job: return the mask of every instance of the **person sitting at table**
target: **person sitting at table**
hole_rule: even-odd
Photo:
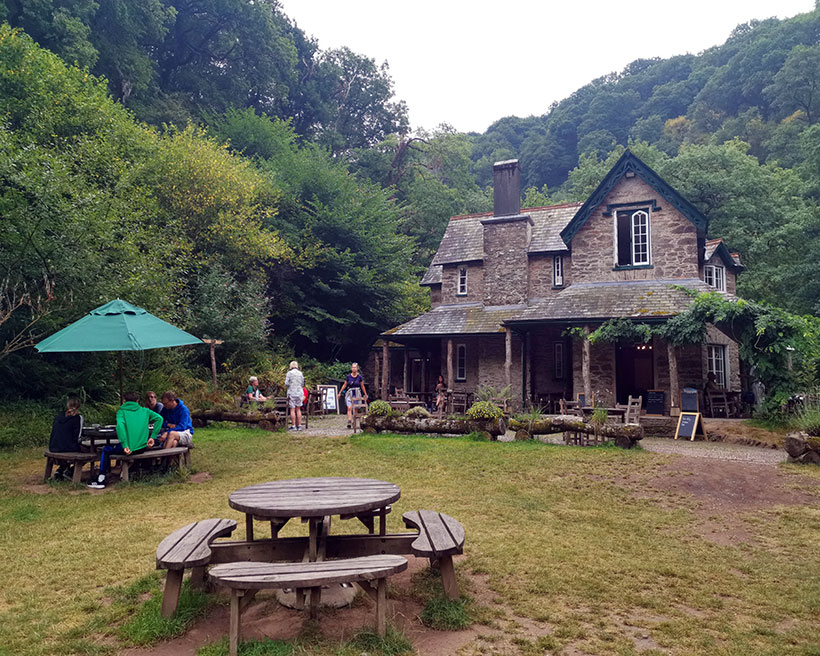
[[[301,408],[303,404],[304,398],[305,381],[304,376],[298,367],[298,361],[292,361],[289,366],[289,370],[285,379],[285,384],[288,402],[288,408],[290,409],[291,423],[289,430],[301,431]]]
[[[245,400],[248,402],[264,402],[269,399],[260,393],[258,378],[252,375],[249,379],[249,384],[245,393]]]
[[[72,397],[67,400],[65,411],[58,414],[53,421],[49,444],[49,450],[53,452],[80,452],[80,441],[83,425],[83,417],[79,412],[81,402],[79,398]],[[71,480],[73,473],[73,468],[64,463],[58,467],[54,478]]]
[[[88,487],[98,489],[105,488],[111,457],[120,454],[131,455],[152,447],[162,426],[162,416],[150,409],[138,404],[139,394],[134,390],[123,395],[125,401],[117,412],[116,419],[116,431],[119,444],[105,446],[101,453],[99,474],[96,480],[89,483]],[[149,436],[149,423],[153,423],[153,430]]]
[[[149,390],[146,394],[145,403],[144,401],[143,406],[153,411],[158,414],[160,414],[163,407],[162,403],[158,402],[157,394],[153,391]]]
[[[163,409],[161,413],[163,419],[162,430],[160,434],[160,441],[162,448],[169,449],[178,446],[192,446],[192,439],[194,430],[189,410],[181,399],[177,398],[173,391],[165,391],[162,396]]]
[[[352,428],[352,409],[353,405],[352,398],[352,389],[360,389],[365,402],[368,398],[363,380],[358,370],[358,363],[354,362],[351,366],[351,373],[347,374],[345,381],[340,390],[338,395],[339,399],[344,392],[347,409],[347,427]]]

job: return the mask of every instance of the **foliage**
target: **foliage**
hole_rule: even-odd
[[[813,436],[820,436],[820,404],[815,397],[806,400],[791,422],[792,426]]]
[[[489,401],[477,401],[468,409],[466,414],[470,419],[477,420],[493,420],[503,418],[503,412],[501,408]]]
[[[602,426],[606,423],[608,416],[608,411],[606,407],[598,407],[596,406],[593,411],[591,416],[589,420],[590,423],[596,426]]]
[[[290,656],[294,653],[295,649],[294,645],[282,641],[266,638],[262,640],[252,640],[243,642],[239,645],[238,652],[241,656]],[[227,656],[229,652],[228,640],[227,637],[220,641],[197,649],[197,656]]]
[[[403,413],[403,417],[419,419],[428,418],[432,416],[429,411],[425,408],[421,406],[414,406]]]
[[[162,594],[155,590],[150,599],[137,607],[119,630],[120,635],[128,642],[135,645],[150,645],[169,638],[175,637],[184,633],[193,621],[203,616],[214,603],[214,598],[204,592],[191,588],[186,580],[181,591],[177,611],[172,618],[163,618],[160,612],[161,608]]]
[[[512,399],[512,389],[511,385],[507,385],[502,388],[497,389],[493,386],[485,384],[479,384],[474,393],[474,400],[486,402],[495,402],[500,400],[504,400],[508,401]]]
[[[421,623],[428,627],[439,630],[462,630],[470,626],[473,622],[464,600],[452,600],[439,597],[428,600],[420,615]]]
[[[372,401],[368,406],[368,415],[375,416],[391,416],[395,414],[388,402],[381,400]]]

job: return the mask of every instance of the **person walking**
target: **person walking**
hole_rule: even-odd
[[[305,381],[303,373],[299,369],[298,361],[292,361],[289,366],[289,370],[285,379],[285,384],[288,402],[288,408],[290,409],[291,423],[289,430],[299,431],[303,430],[301,424],[301,408],[303,404]]]
[[[345,381],[337,396],[340,398],[344,392],[347,409],[347,427],[352,428],[353,412],[352,390],[359,389],[366,402],[368,397],[362,377],[359,372],[358,367],[358,363],[354,362],[351,366],[351,373],[347,374]]]
[[[441,418],[444,409],[446,405],[446,399],[447,387],[443,375],[439,375],[437,381],[435,388],[435,405],[437,413],[437,417]]]

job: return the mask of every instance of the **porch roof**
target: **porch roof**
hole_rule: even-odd
[[[439,336],[473,334],[492,334],[504,332],[503,322],[519,314],[525,309],[525,305],[485,306],[479,303],[442,305],[401,325],[384,332],[383,336],[393,339],[404,337]]]
[[[700,292],[715,291],[700,279],[660,279],[654,280],[620,281],[573,283],[553,297],[532,300],[527,308],[505,322],[511,324],[522,322],[571,321],[619,318],[629,318],[649,320],[666,319],[684,311],[692,301],[692,297],[680,288],[685,288]],[[736,296],[725,294],[728,299],[735,300]]]

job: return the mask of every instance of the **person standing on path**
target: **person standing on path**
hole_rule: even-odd
[[[352,414],[353,410],[352,393],[352,389],[359,389],[366,402],[368,398],[363,379],[358,370],[358,363],[353,362],[351,366],[351,373],[347,374],[345,381],[338,395],[340,399],[343,392],[345,394],[345,398],[347,409],[347,427],[352,428]]]
[[[299,370],[297,361],[292,361],[289,366],[289,370],[285,379],[285,384],[288,402],[291,418],[291,425],[289,429],[298,431],[303,430],[301,426],[301,408],[303,403],[305,382],[303,373]]]

